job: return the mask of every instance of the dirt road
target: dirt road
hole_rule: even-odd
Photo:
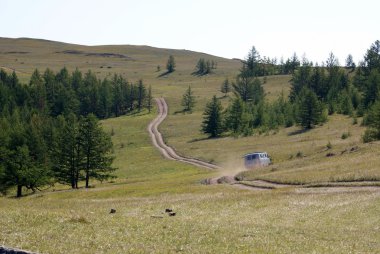
[[[216,165],[196,159],[192,158],[184,157],[177,154],[173,148],[167,145],[164,141],[161,133],[159,132],[158,127],[167,116],[168,112],[168,107],[164,98],[155,98],[156,102],[158,106],[158,116],[149,124],[148,129],[151,138],[154,146],[158,149],[165,158],[182,162],[209,169],[220,169],[220,167]]]
[[[241,182],[235,180],[233,176],[225,176],[221,177],[205,179],[205,184],[210,184],[227,183],[239,188],[254,190],[268,190],[286,188],[307,189],[336,190],[340,191],[351,190],[373,190],[380,191],[379,181],[348,182],[338,183],[331,182],[324,183],[319,186],[318,184],[310,185],[306,185],[296,184],[292,185],[284,184],[262,180],[257,180]],[[158,127],[167,116],[168,112],[168,107],[164,99],[165,98],[155,98],[158,108],[158,116],[149,124],[148,128],[153,144],[161,153],[165,158],[190,164],[209,169],[223,169],[216,165],[197,159],[185,157],[178,155],[173,148],[165,144],[161,133],[159,132]]]

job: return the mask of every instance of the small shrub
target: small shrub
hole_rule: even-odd
[[[114,128],[112,126],[111,132],[111,136],[114,136],[115,134]]]
[[[234,179],[237,181],[243,181],[245,178],[243,173],[240,173],[236,175],[235,174]]]
[[[328,150],[332,149],[332,145],[330,141],[329,141],[326,146],[326,147]]]
[[[367,129],[364,134],[362,138],[364,143],[366,143],[378,140],[379,136],[377,131],[373,129]]]
[[[296,155],[297,158],[301,158],[305,156],[304,155],[303,153],[304,152],[298,151]]]
[[[120,148],[124,148],[125,147],[124,143],[121,143],[120,146]]]
[[[344,132],[341,137],[341,139],[346,139],[351,136],[351,133],[349,132]]]

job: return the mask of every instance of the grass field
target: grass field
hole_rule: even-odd
[[[119,177],[114,183],[96,184],[95,188],[72,191],[48,191],[18,199],[10,198],[0,198],[0,244],[27,249],[44,253],[65,253],[73,251],[77,253],[228,253],[234,252],[243,253],[376,253],[380,247],[378,240],[380,236],[378,210],[380,203],[380,192],[369,188],[360,190],[342,189],[290,189],[274,191],[259,191],[243,190],[227,185],[208,186],[199,184],[201,179],[217,174],[213,172],[162,159],[160,154],[150,145],[146,130],[146,125],[153,115],[130,116],[107,120],[104,125],[107,130],[114,128],[115,135],[113,137],[117,158],[115,165],[119,167],[117,173]],[[172,208],[177,213],[175,217],[169,217],[163,212],[167,208]],[[108,214],[111,208],[117,209],[115,214]],[[122,146],[122,140],[129,140]]]
[[[64,186],[56,186],[43,192],[17,199],[11,196],[0,197],[0,244],[46,253],[263,253],[380,253],[380,192],[379,188],[312,188],[302,189],[290,187],[276,190],[249,190],[228,185],[200,185],[202,179],[228,174],[237,174],[242,168],[241,155],[256,150],[266,150],[272,157],[274,164],[270,167],[244,173],[244,180],[264,179],[277,182],[314,184],[325,182],[380,180],[380,142],[364,144],[360,140],[365,128],[358,125],[352,125],[352,119],[339,115],[331,116],[326,124],[307,132],[301,132],[295,127],[245,138],[224,137],[217,139],[207,139],[199,130],[205,103],[215,94],[220,98],[219,88],[222,81],[228,76],[231,80],[240,67],[239,61],[210,57],[219,63],[215,74],[199,77],[191,75],[197,60],[205,54],[191,52],[129,46],[111,46],[89,47],[44,41],[0,39],[0,67],[16,69],[22,81],[26,81],[34,68],[59,70],[64,64],[71,70],[77,67],[84,71],[95,68],[99,78],[119,71],[132,81],[142,78],[147,85],[152,85],[154,95],[165,97],[169,105],[169,115],[160,128],[167,142],[181,154],[211,161],[224,167],[222,171],[211,171],[164,159],[151,144],[146,126],[155,116],[155,111],[105,120],[102,123],[106,131],[115,133],[112,137],[116,158],[114,164],[118,178],[111,182],[103,183],[93,183],[93,188],[73,191]],[[280,93],[289,89],[289,76],[268,77],[264,86],[267,98],[272,101]],[[197,98],[197,104],[192,114],[182,114],[180,103],[182,94],[190,84]],[[173,54],[177,61],[177,71],[170,75],[160,78],[156,68],[160,64],[163,73],[168,54]],[[110,53],[128,56],[123,58],[86,55],[77,51],[91,53]],[[175,210],[177,216],[169,217],[163,212],[167,207]],[[75,49],[75,54],[56,53]],[[342,140],[342,133],[350,133],[348,138]],[[108,214],[111,208],[117,209],[115,214]],[[228,104],[229,97],[222,99],[224,105]],[[332,147],[327,151],[329,141]],[[335,154],[326,158],[327,153]]]

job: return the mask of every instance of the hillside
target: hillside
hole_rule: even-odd
[[[102,78],[111,74],[116,73],[121,74],[131,80],[143,79],[149,82],[155,80],[155,83],[162,83],[163,79],[155,79],[161,74],[165,72],[167,59],[169,55],[174,55],[177,65],[177,72],[175,76],[181,76],[192,73],[199,58],[203,58],[213,60],[219,64],[215,74],[226,76],[232,76],[240,66],[240,61],[227,59],[187,50],[177,50],[156,48],[147,46],[119,45],[91,46],[87,46],[63,43],[59,42],[35,39],[23,38],[16,39],[0,38],[0,64],[1,68],[16,70],[17,74],[20,74],[21,79],[27,79],[36,67],[42,71],[48,68],[58,72],[64,65],[70,70],[77,68],[84,72],[90,69],[95,72]],[[157,65],[161,66],[161,71],[157,72]]]
[[[166,143],[172,146],[181,155],[203,159],[221,166],[223,170],[209,170],[163,158],[158,150],[153,147],[147,129],[148,124],[156,117],[157,110],[102,120],[103,129],[112,134],[117,179],[101,183],[96,181],[90,189],[69,190],[67,186],[57,184],[20,199],[13,198],[12,194],[0,197],[0,244],[43,253],[140,253],[261,253],[376,253],[380,248],[379,241],[378,214],[380,203],[380,166],[379,142],[364,144],[360,139],[366,127],[353,123],[351,117],[335,114],[329,117],[328,122],[308,131],[302,131],[296,126],[254,134],[249,137],[224,137],[210,139],[200,131],[204,106],[215,93],[226,107],[230,97],[222,98],[219,88],[225,78],[233,80],[241,65],[240,60],[231,60],[185,50],[160,49],[146,46],[117,45],[113,46],[82,46],[42,40],[0,38],[0,66],[8,71],[14,69],[25,84],[36,67],[42,71],[48,67],[56,71],[66,66],[70,72],[77,68],[84,72],[90,69],[102,78],[119,72],[132,82],[142,79],[147,86],[151,85],[155,97],[164,97],[169,106],[169,115],[159,127]],[[238,174],[242,169],[242,154],[257,150],[267,151],[275,163],[269,167],[240,174],[246,185],[253,185],[258,180],[291,184],[285,188],[274,190],[265,188],[239,187],[226,184],[203,186],[202,181],[207,178]],[[288,94],[290,75],[268,76],[264,87],[267,100],[274,100],[282,92]],[[200,57],[217,61],[218,67],[213,74],[199,77],[191,75]],[[192,114],[182,114],[181,96],[190,84],[194,92],[197,102]],[[174,55],[178,69],[170,75],[162,76],[169,55]],[[177,215],[169,217],[164,211],[172,208]],[[116,213],[110,214],[110,209],[116,209]],[[161,71],[157,72],[157,65],[161,65]]]

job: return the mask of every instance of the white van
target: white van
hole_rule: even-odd
[[[256,168],[257,167],[268,166],[271,162],[271,161],[267,153],[265,152],[253,152],[255,153],[251,153],[244,155],[244,162],[245,168],[250,169]]]

